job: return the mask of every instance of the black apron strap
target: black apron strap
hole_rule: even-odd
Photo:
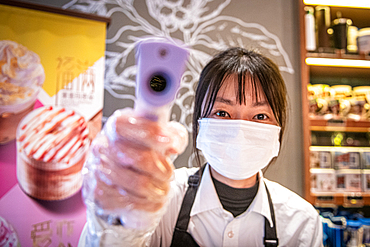
[[[171,244],[171,247],[200,247],[193,238],[187,231],[188,226],[190,219],[190,214],[195,198],[199,185],[201,177],[205,168],[205,164],[193,175],[188,178],[188,188],[183,199],[183,200],[178,217],[175,228]],[[275,217],[273,206],[270,194],[267,187],[265,182],[271,216],[273,223],[273,227],[270,227],[269,222],[265,216],[265,228],[264,245],[267,247],[278,247],[278,240],[276,232],[276,228]]]
[[[270,194],[266,184],[264,182],[268,198],[269,205],[270,211],[271,216],[273,224],[273,227],[271,227],[267,218],[265,216],[265,228],[264,245],[267,247],[274,247],[278,246],[278,240],[276,232],[276,226],[275,215],[273,206]]]
[[[178,217],[173,236],[171,246],[175,247],[179,247],[183,246],[189,247],[193,246],[195,247],[199,246],[195,241],[191,235],[187,231],[188,226],[190,219],[190,214],[195,198],[203,172],[205,168],[205,164],[193,175],[189,176],[188,181],[188,188],[185,194]]]

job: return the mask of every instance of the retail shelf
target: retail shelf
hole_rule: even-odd
[[[320,77],[337,78],[342,78],[345,74],[345,77],[350,78],[355,78],[368,80],[370,76],[370,71],[369,67],[370,63],[370,56],[366,56],[363,54],[344,54],[338,52],[334,53],[306,53],[306,59],[316,58],[321,59],[329,59],[331,62],[331,64],[339,64],[343,61],[348,61],[349,66],[343,66],[325,65],[320,63],[315,65],[311,64],[307,64],[310,68],[310,77],[314,77],[320,74]],[[369,64],[363,64],[367,62]]]
[[[344,151],[353,152],[370,152],[370,147],[365,147],[347,146],[310,146],[309,150],[312,151],[331,151],[336,152],[336,151],[340,152]],[[312,170],[313,169],[317,169],[322,170],[326,168],[310,168],[310,173]],[[369,194],[370,196],[370,191]]]
[[[318,206],[342,205],[346,207],[361,207],[365,205],[370,205],[370,194],[367,192],[348,192],[342,193],[338,192],[334,193],[324,192],[319,192],[321,193],[315,192],[317,193],[311,193],[315,205]]]
[[[342,119],[334,120],[314,119],[310,119],[310,130],[313,131],[332,131],[353,132],[370,132],[370,121],[366,120],[357,121],[349,119],[340,120]]]
[[[350,1],[346,0],[303,0],[304,4],[309,5],[320,5],[333,7],[352,8],[370,8],[370,3],[366,1],[358,0],[354,0]]]
[[[318,197],[370,197],[370,193],[368,192],[311,192],[312,195]]]
[[[362,127],[348,127],[330,126],[310,126],[310,130],[313,131],[330,131],[335,132],[333,131],[344,132],[370,132],[370,128]]]
[[[319,47],[313,52],[307,52],[305,44],[305,12],[304,7],[306,6],[304,2],[300,1],[300,30],[301,72],[303,125],[308,127],[303,129],[304,149],[305,193],[305,197],[308,201],[317,206],[324,205],[358,207],[370,205],[370,192],[345,192],[341,189],[329,193],[325,192],[315,193],[311,190],[312,182],[311,174],[310,170],[311,166],[311,150],[317,150],[321,151],[328,150],[331,152],[343,152],[356,150],[361,153],[368,152],[370,147],[369,143],[370,121],[365,120],[357,121],[349,118],[345,119],[332,119],[328,120],[323,117],[312,116],[309,111],[309,104],[307,104],[307,98],[308,92],[307,85],[312,84],[324,84],[331,87],[337,85],[349,85],[353,88],[360,86],[370,86],[370,55],[349,53],[343,50],[325,46]],[[351,19],[354,25],[360,29],[370,27],[370,8],[338,7],[330,6],[330,22],[341,16]],[[341,147],[334,146],[332,137],[339,138]],[[322,0],[314,3],[305,3],[314,7],[321,4]],[[338,0],[332,2],[337,4]]]
[[[330,19],[333,20],[337,18],[337,12],[341,12],[342,16],[345,17],[349,17],[358,28],[362,28],[370,26],[369,12],[370,8],[368,7],[367,7],[369,3],[365,0],[361,3],[367,2],[367,6],[362,6],[365,8],[357,8],[353,6],[349,7],[350,6],[338,6],[340,1],[336,0],[331,0],[332,3],[335,3],[334,6],[330,4],[324,4],[328,2],[326,1],[320,0],[316,0],[316,3],[311,2],[311,3],[306,5],[316,6],[319,5],[330,6],[331,11],[330,12]],[[354,5],[355,1],[350,0],[350,5]]]
[[[331,53],[326,53],[310,52],[306,53],[306,58],[320,58],[339,59],[358,60],[369,60],[370,62],[370,56],[363,54],[349,54],[343,53],[337,50],[333,50],[333,52]]]

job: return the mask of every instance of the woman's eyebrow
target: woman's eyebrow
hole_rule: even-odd
[[[264,106],[269,105],[267,101],[263,100],[264,101],[255,101],[253,104],[253,106]]]
[[[215,102],[219,102],[222,103],[229,105],[235,105],[235,104],[232,100],[221,97],[216,97]]]
[[[215,102],[223,103],[228,105],[232,106],[236,104],[235,101],[221,97],[216,97]],[[261,100],[253,102],[253,107],[267,106],[269,105],[267,101],[265,100]]]

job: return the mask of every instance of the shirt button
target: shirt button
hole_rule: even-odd
[[[228,232],[228,236],[229,238],[233,238],[234,234],[233,231],[229,231],[231,232]]]

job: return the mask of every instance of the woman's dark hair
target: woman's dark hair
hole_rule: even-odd
[[[241,48],[229,48],[215,56],[204,68],[201,73],[195,95],[194,111],[193,118],[193,147],[195,154],[197,164],[200,165],[200,159],[199,152],[196,148],[196,140],[199,127],[198,120],[202,118],[207,117],[210,113],[214,104],[217,95],[226,78],[234,74],[238,76],[238,84],[237,101],[241,104],[245,104],[245,90],[253,90],[257,100],[259,94],[263,94],[271,108],[279,126],[281,126],[280,141],[282,138],[286,123],[287,93],[285,84],[283,79],[276,64],[266,57],[254,51]],[[251,89],[246,88],[246,80],[250,80],[251,84]]]

